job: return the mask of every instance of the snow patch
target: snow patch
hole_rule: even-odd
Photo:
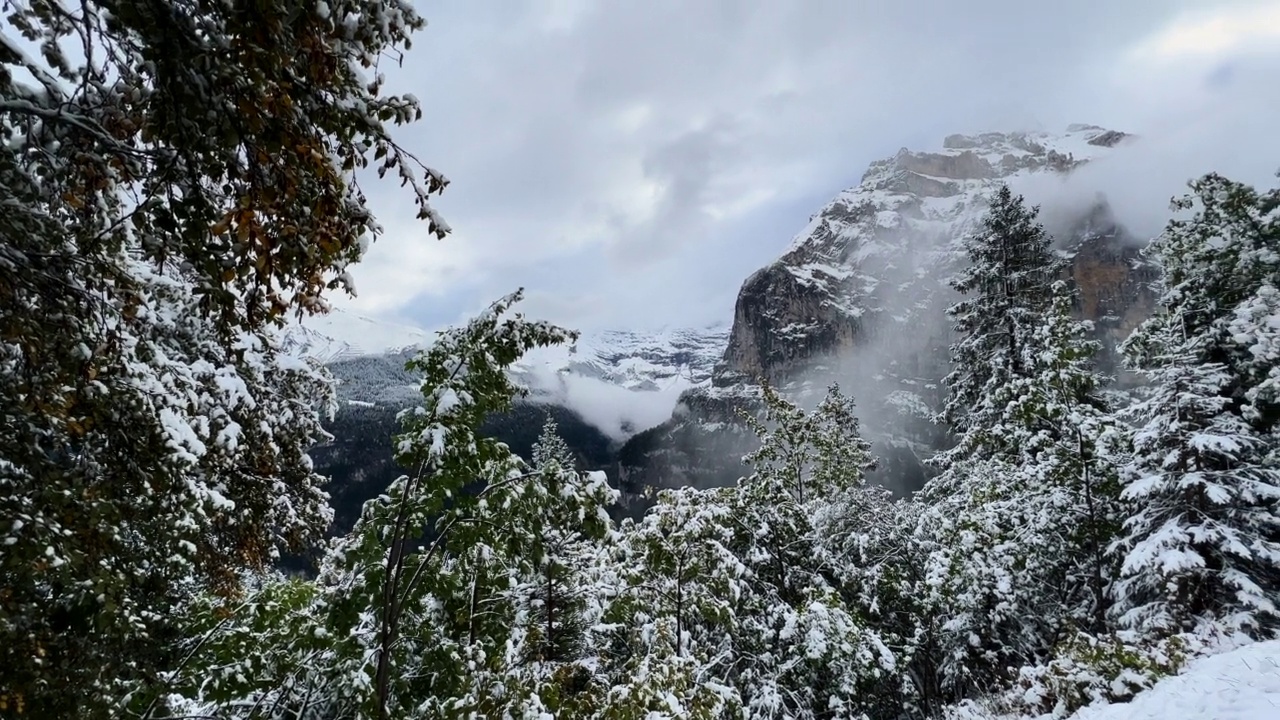
[[[1081,710],[1071,717],[1076,720],[1274,720],[1280,717],[1280,641],[1270,641],[1245,646],[1225,653],[1195,660],[1179,675],[1162,680],[1127,704],[1092,706]]]

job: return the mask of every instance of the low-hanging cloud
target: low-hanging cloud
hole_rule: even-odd
[[[1159,234],[1172,216],[1170,200],[1188,193],[1187,183],[1211,171],[1260,188],[1275,187],[1280,166],[1280,93],[1263,91],[1280,81],[1280,52],[1244,49],[1205,61],[1183,64],[1178,87],[1153,89],[1152,105],[1134,117],[1134,126],[1112,128],[1132,135],[1109,152],[1063,177],[1040,175],[1026,177],[1012,186],[1032,203],[1040,205],[1045,226],[1051,229],[1063,218],[1077,216],[1103,196],[1120,222],[1142,243]],[[1280,3],[1276,3],[1275,21],[1280,23]],[[1280,24],[1274,34],[1280,41]]]
[[[1230,178],[1262,188],[1276,186],[1275,172],[1280,168],[1280,137],[1255,134],[1259,141],[1248,154],[1225,152],[1201,141],[1230,131],[1221,123],[1192,124],[1168,135],[1148,134],[1134,137],[1106,156],[1079,168],[1065,177],[1038,175],[1020,179],[1012,184],[1013,189],[1041,208],[1041,220],[1051,232],[1061,231],[1064,223],[1076,218],[1100,201],[1105,200],[1116,218],[1138,242],[1144,243],[1159,234],[1174,215],[1170,201],[1187,193],[1189,182],[1209,172],[1216,172]]]
[[[670,387],[656,390],[634,390],[597,378],[569,373],[559,373],[549,367],[537,366],[522,380],[533,390],[531,397],[534,401],[560,404],[576,412],[585,421],[603,432],[614,441],[622,442],[636,433],[653,427],[669,419],[678,401],[680,393],[686,386],[677,384]]]

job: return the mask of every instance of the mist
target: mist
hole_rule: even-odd
[[[930,421],[946,397],[942,381],[949,369],[947,347],[952,340],[951,324],[944,311],[959,298],[947,282],[965,263],[955,236],[868,227],[864,232],[850,234],[844,257],[856,255],[861,247],[880,246],[892,249],[860,263],[857,274],[872,278],[874,287],[857,300],[865,312],[857,322],[854,343],[796,373],[791,385],[801,403],[812,408],[832,381],[854,397],[865,436],[874,442],[881,457],[902,453],[924,459],[946,430]],[[1011,179],[1013,189],[1041,208],[1040,220],[1051,234],[1061,236],[1103,200],[1129,235],[1120,235],[1142,245],[1160,233],[1172,216],[1171,199],[1187,192],[1187,182],[1210,171],[1261,187],[1274,186],[1280,162],[1280,136],[1268,124],[1269,117],[1255,114],[1255,102],[1234,108],[1210,108],[1188,113],[1176,123],[1154,123],[1143,128],[1116,128],[1131,134],[1120,144],[1066,175],[1039,173]],[[921,477],[904,478],[895,470],[879,477],[895,492],[911,491]]]
[[[1207,91],[1135,127],[1111,127],[1131,135],[1104,156],[1083,165],[1066,176],[1032,175],[1011,183],[1011,188],[1025,196],[1030,203],[1041,206],[1043,224],[1053,232],[1063,221],[1086,212],[1102,196],[1108,201],[1117,220],[1142,244],[1159,234],[1173,216],[1169,201],[1188,192],[1187,183],[1211,171],[1258,188],[1276,187],[1280,162],[1280,93],[1263,89],[1274,84],[1277,73],[1255,73],[1246,77],[1240,70],[1230,72],[1229,88]]]
[[[854,343],[793,372],[784,388],[802,405],[812,409],[832,381],[854,398],[863,429],[882,461],[911,456],[923,461],[946,430],[930,421],[946,397],[942,379],[950,368],[946,349],[953,335],[944,310],[959,298],[947,283],[962,262],[955,236],[875,227],[859,238],[847,239],[839,252],[846,259],[875,244],[882,248],[860,263],[858,276],[875,286],[868,291],[850,286],[845,292],[858,294],[865,313],[858,320]],[[1052,234],[1061,235],[1103,199],[1128,234],[1120,236],[1142,245],[1161,232],[1173,214],[1169,201],[1186,193],[1188,182],[1211,171],[1261,188],[1274,186],[1280,163],[1280,134],[1274,130],[1278,100],[1249,90],[1248,78],[1236,75],[1228,92],[1214,87],[1176,109],[1155,107],[1148,118],[1132,124],[1098,123],[1129,134],[1121,143],[1066,175],[1034,174],[1011,180],[1013,189],[1041,208],[1040,220]],[[583,376],[543,376],[539,384],[617,441],[670,419],[682,389],[641,393]],[[733,464],[743,449],[727,443],[692,459],[694,464]],[[897,492],[910,492],[922,479],[904,476],[900,467],[876,478]],[[787,237],[778,237],[777,253],[784,252]]]
[[[594,426],[615,442],[623,442],[636,433],[660,424],[670,418],[685,385],[675,384],[667,388],[649,391],[629,389],[597,378],[569,373],[559,373],[546,367],[535,367],[522,379],[531,389],[530,401],[560,404],[579,414],[586,422]]]

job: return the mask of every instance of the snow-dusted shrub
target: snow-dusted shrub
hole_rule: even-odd
[[[1055,717],[1065,717],[1082,707],[1097,702],[1126,702],[1161,678],[1178,672],[1188,659],[1187,642],[1176,636],[1157,642],[1138,641],[1133,637],[1110,636],[1100,638],[1084,633],[1074,633],[1057,646],[1053,659],[1044,665],[1021,668],[1016,685],[1004,696],[1002,704],[1009,712],[1034,716],[1047,713]]]

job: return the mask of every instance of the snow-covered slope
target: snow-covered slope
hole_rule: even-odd
[[[620,439],[668,419],[682,392],[708,383],[728,341],[729,326],[721,325],[706,328],[664,329],[651,332],[609,331],[583,334],[575,344],[533,350],[512,368],[514,378],[531,389],[532,400],[568,406],[605,432]],[[343,381],[340,392],[348,402],[400,403],[416,396],[417,390],[399,368],[404,362],[397,354],[430,345],[435,335],[422,329],[391,323],[336,309],[328,314],[285,329],[282,340],[290,352],[332,365]]]
[[[582,335],[574,345],[535,349],[516,365],[517,371],[528,373],[550,372],[598,379],[630,390],[645,391],[679,391],[709,381],[714,365],[721,359],[728,336],[728,325],[699,329],[665,329],[654,332],[610,331]]]
[[[707,382],[714,366],[722,357],[729,331],[728,325],[723,324],[702,328],[665,328],[650,332],[614,330],[583,334],[574,344],[536,349],[515,365],[516,374],[536,376],[543,380],[565,374],[596,379],[633,391],[678,391]],[[365,356],[391,354],[427,347],[435,339],[433,334],[419,328],[380,320],[338,309],[325,315],[308,318],[301,324],[290,325],[282,332],[282,342],[289,353],[329,363]]]
[[[1280,640],[1248,645],[1222,654],[1196,659],[1179,675],[1163,679],[1150,689],[1140,694],[1129,703],[1087,707],[1072,716],[1072,720],[1275,720],[1280,717]]]
[[[582,335],[573,346],[557,346],[533,350],[513,367],[514,378],[531,389],[533,399],[564,405],[578,412],[589,422],[619,441],[668,419],[685,390],[706,386],[727,345],[729,327],[719,326],[699,329],[668,329],[652,332],[609,331]]]
[[[1070,715],[1066,720],[1277,720],[1280,716],[1280,640],[1247,644],[1192,660],[1178,675],[1163,678],[1125,703],[1100,703],[1085,707]],[[953,706],[943,715],[954,720],[1058,720],[1059,716],[1049,714],[1034,716],[992,711],[980,701]]]
[[[433,341],[433,334],[419,328],[385,321],[334,308],[328,314],[309,317],[300,324],[291,324],[281,333],[281,340],[286,350],[293,354],[327,363],[364,356],[387,354],[427,346]]]

